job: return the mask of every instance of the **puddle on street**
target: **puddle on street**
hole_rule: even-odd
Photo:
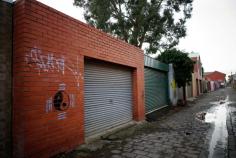
[[[227,108],[229,104],[234,103],[229,101],[229,97],[227,96],[226,98],[220,97],[219,98],[221,99],[216,99],[219,101],[214,102],[210,102],[211,105],[216,105],[210,109],[206,112],[203,112],[196,114],[196,119],[200,120],[201,121],[214,124],[214,128],[213,131],[209,144],[209,150],[208,148],[209,153],[208,158],[213,158],[217,157],[218,158],[222,158],[226,157],[228,133],[226,124],[227,116]]]
[[[209,103],[212,104],[217,105],[211,109],[212,110],[208,112],[203,114],[204,116],[204,121],[208,123],[213,123],[214,125],[214,127],[211,139],[209,145],[209,153],[208,158],[219,157],[219,158],[223,157],[222,158],[226,157],[227,143],[228,133],[226,124],[227,114],[227,106],[230,102],[229,103],[228,95],[227,98],[224,100],[220,100],[217,102],[213,102]]]

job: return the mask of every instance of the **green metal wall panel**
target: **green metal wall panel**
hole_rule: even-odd
[[[169,65],[161,62],[153,58],[146,55],[144,57],[144,63],[145,67],[148,67],[163,71],[169,71]]]
[[[156,110],[161,108],[167,105],[168,103],[168,76],[167,72],[161,71],[156,70],[148,67],[145,67],[144,71],[145,77],[145,103],[146,113],[149,113]]]

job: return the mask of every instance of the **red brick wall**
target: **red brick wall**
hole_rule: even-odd
[[[122,41],[114,38],[102,32],[57,11],[34,0],[20,0],[15,2],[14,9],[13,72],[14,73],[13,80],[13,93],[14,97],[13,104],[13,131],[14,157],[47,157],[63,151],[67,151],[84,142],[84,105],[83,101],[84,95],[84,91],[83,87],[84,81],[84,58],[89,57],[128,66],[133,68],[133,94],[134,98],[133,105],[133,112],[134,120],[139,121],[144,119],[144,78],[143,73],[144,69],[143,54],[141,50]],[[52,103],[54,94],[61,89],[65,89],[66,93],[70,95],[71,107],[64,113],[58,111],[53,108]]]
[[[209,74],[204,77],[208,80],[215,81],[225,81],[225,77],[226,75],[222,73],[216,71],[214,72]]]

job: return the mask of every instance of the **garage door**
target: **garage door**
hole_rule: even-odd
[[[84,75],[85,83],[84,91],[85,101],[85,135],[86,137],[103,132],[107,129],[126,123],[132,120],[132,71],[126,67],[110,64],[103,62],[92,61],[88,60],[89,61],[85,61],[85,77]]]
[[[165,106],[168,104],[168,79],[167,72],[162,71],[158,71],[154,69],[146,67],[145,68],[145,105],[146,113],[149,113]]]

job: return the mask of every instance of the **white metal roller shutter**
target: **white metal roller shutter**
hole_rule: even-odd
[[[98,62],[86,60],[85,63],[85,85],[84,89],[85,103],[85,135],[86,137],[103,132],[107,129],[126,123],[132,120],[132,71],[126,67],[114,65],[103,62]]]

